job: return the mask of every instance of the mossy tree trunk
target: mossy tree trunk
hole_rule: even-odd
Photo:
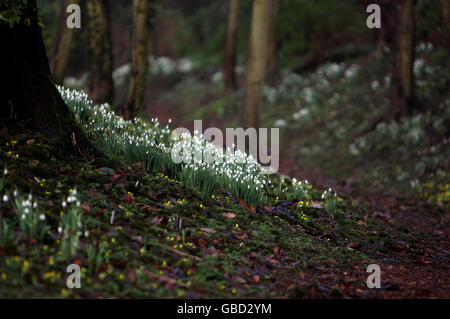
[[[90,53],[91,75],[90,83],[88,93],[90,97],[94,102],[99,103],[112,102],[114,95],[114,87],[112,75],[113,69],[113,61],[109,11],[109,6],[108,1],[102,0],[86,0],[87,11],[88,15],[88,33]]]
[[[270,22],[272,15],[271,11],[272,5],[272,0],[253,0],[253,6],[250,39],[249,50],[247,64],[246,76],[245,95],[243,109],[241,116],[241,125],[245,128],[253,127],[258,129],[259,121],[259,107],[262,97],[267,61]]]
[[[226,44],[226,48],[224,66],[224,78],[225,90],[227,95],[231,94],[237,87],[235,70],[236,62],[236,46],[237,32],[239,16],[239,12],[240,0],[230,0],[230,6],[228,16],[227,31]]]
[[[150,31],[150,0],[133,0],[133,27],[132,50],[131,69],[130,80],[127,97],[125,102],[119,109],[119,113],[128,119],[135,117],[142,107],[144,103],[146,90],[146,79],[148,67],[148,58]]]
[[[50,66],[52,73],[54,79],[57,84],[63,84],[65,74],[69,59],[73,33],[73,29],[67,27],[66,22],[68,15],[66,11],[67,6],[71,4],[79,4],[79,0],[66,0],[62,2],[58,29],[55,41],[54,42],[52,50],[52,54],[50,62]]]
[[[413,107],[414,100],[414,75],[413,71],[415,43],[414,38],[415,27],[414,18],[414,0],[400,0],[396,2],[397,10],[397,22],[395,56],[395,63],[392,86],[393,102],[396,117],[402,116],[411,111]]]
[[[27,130],[47,133],[60,140],[67,149],[80,151],[80,147],[93,149],[96,154],[104,155],[93,147],[83,132],[78,126],[72,113],[62,99],[53,81],[45,48],[37,16],[36,0],[29,0],[25,8],[21,14],[22,22],[11,27],[6,24],[0,24],[0,88],[0,118],[4,128],[11,130]],[[5,6],[9,4],[0,4],[0,10]]]

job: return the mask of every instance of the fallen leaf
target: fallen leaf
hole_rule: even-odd
[[[201,228],[201,230],[207,233],[216,233],[216,230],[209,228]]]
[[[322,209],[323,207],[321,204],[313,201],[311,201],[311,203],[310,207],[318,209]]]
[[[232,213],[223,213],[222,215],[227,218],[232,219],[234,219],[236,216],[236,214]]]

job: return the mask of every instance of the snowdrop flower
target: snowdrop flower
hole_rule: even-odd
[[[9,198],[8,195],[5,194],[3,197],[3,202],[8,202]]]
[[[275,121],[274,126],[277,127],[284,127],[288,124],[287,123],[286,121],[282,119],[277,119],[279,120]]]
[[[62,227],[60,225],[58,228],[58,233],[62,233],[63,231]]]
[[[40,220],[43,221],[46,219],[45,215],[41,214],[39,217]]]

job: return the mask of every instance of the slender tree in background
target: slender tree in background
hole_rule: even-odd
[[[15,130],[25,129],[47,133],[60,140],[62,144],[71,150],[86,146],[95,150],[81,129],[77,126],[74,116],[62,99],[53,81],[37,15],[36,0],[29,0],[25,2],[21,0],[0,1],[0,12],[6,16],[8,12],[13,12],[13,18],[11,23],[0,22],[0,80],[0,121],[4,128]],[[97,155],[102,153],[96,150]]]
[[[277,46],[276,27],[276,23],[279,10],[279,0],[271,0],[272,4],[272,16],[270,21],[269,36],[268,52],[267,63],[267,70],[266,74],[269,76],[273,75],[276,72],[278,60],[277,57]]]
[[[228,16],[226,47],[224,69],[225,90],[228,95],[237,88],[235,71],[236,59],[236,44],[237,32],[239,16],[239,12],[240,0],[230,0],[230,6]]]
[[[146,88],[146,78],[148,66],[148,56],[150,32],[150,0],[133,0],[133,27],[132,50],[131,69],[130,80],[127,97],[125,102],[119,109],[119,113],[128,119],[135,117],[144,103]]]
[[[67,6],[71,4],[79,4],[79,0],[66,0],[62,2],[62,3],[57,34],[53,45],[51,58],[50,62],[50,66],[54,80],[58,84],[63,84],[64,79],[67,66],[69,59],[72,40],[73,33],[73,29],[67,27],[66,22],[68,15],[66,11]]]
[[[395,63],[392,86],[393,92],[393,105],[395,109],[397,117],[405,114],[412,109],[414,100],[414,76],[413,72],[414,56],[414,31],[415,27],[414,16],[414,0],[400,0],[396,2],[397,15],[395,59]]]
[[[110,27],[109,6],[108,1],[102,0],[86,0],[87,11],[88,15],[88,31],[91,67],[91,78],[88,93],[90,97],[94,102],[99,103],[111,102],[114,96],[114,88],[112,75],[113,67],[113,61],[111,37]]]
[[[443,22],[443,35],[444,43],[449,49],[450,45],[450,0],[441,0],[442,4]]]
[[[249,49],[247,64],[244,105],[241,117],[241,123],[244,128],[254,127],[258,129],[259,121],[259,107],[262,97],[267,63],[267,59],[269,36],[270,21],[272,16],[271,10],[272,6],[272,0],[253,0],[252,20],[251,25]]]

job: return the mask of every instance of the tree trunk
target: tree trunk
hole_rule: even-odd
[[[272,77],[276,72],[278,66],[277,49],[276,25],[277,18],[279,10],[279,0],[271,0],[272,4],[272,15],[270,23],[269,34],[268,54],[267,61],[267,71],[266,73],[268,77]]]
[[[91,78],[88,93],[90,97],[94,102],[99,103],[112,102],[114,95],[114,88],[112,75],[113,67],[113,62],[111,38],[110,28],[109,5],[107,1],[103,0],[86,0],[88,16],[88,30],[90,54],[91,66]]]
[[[443,41],[447,48],[450,48],[450,1],[448,0],[442,0],[443,16]]]
[[[50,63],[50,66],[54,80],[58,84],[62,85],[64,80],[65,73],[67,66],[69,58],[72,39],[73,33],[73,29],[68,28],[66,24],[67,16],[66,9],[68,5],[73,4],[79,4],[79,0],[65,0],[62,4],[61,8],[61,12],[59,20],[59,24],[57,34],[54,43],[52,51],[52,55]]]
[[[148,57],[150,30],[149,24],[150,0],[133,0],[133,28],[132,51],[132,55],[130,81],[128,91],[126,102],[119,108],[119,113],[128,119],[135,117],[144,103],[146,88],[146,78],[148,66]]]
[[[239,13],[240,0],[230,0],[230,5],[228,17],[227,37],[226,42],[226,47],[224,68],[224,72],[225,90],[227,94],[231,94],[237,87],[236,80],[235,68],[236,62],[236,44],[237,32]]]
[[[41,32],[38,23],[36,4],[36,0],[29,0],[24,10],[21,14],[22,21],[27,21],[26,23],[16,24],[12,29],[9,25],[0,23],[0,65],[1,73],[0,115],[2,124],[6,127],[14,130],[23,129],[47,133],[57,138],[68,148],[72,150],[86,146],[94,150],[97,155],[104,154],[95,149],[78,126],[72,113],[62,99],[53,81]],[[8,6],[10,4],[0,4],[0,10]]]
[[[245,95],[243,111],[241,117],[241,124],[246,128],[253,127],[258,129],[259,121],[259,107],[262,97],[266,69],[267,61],[270,20],[272,15],[271,12],[272,5],[271,0],[254,0],[253,5],[249,50],[247,65]]]
[[[396,113],[396,117],[405,115],[408,112],[412,110],[414,97],[414,76],[413,72],[414,54],[414,0],[400,0],[396,3],[397,7],[397,28],[396,37],[395,60],[395,65],[393,77],[393,103]]]

